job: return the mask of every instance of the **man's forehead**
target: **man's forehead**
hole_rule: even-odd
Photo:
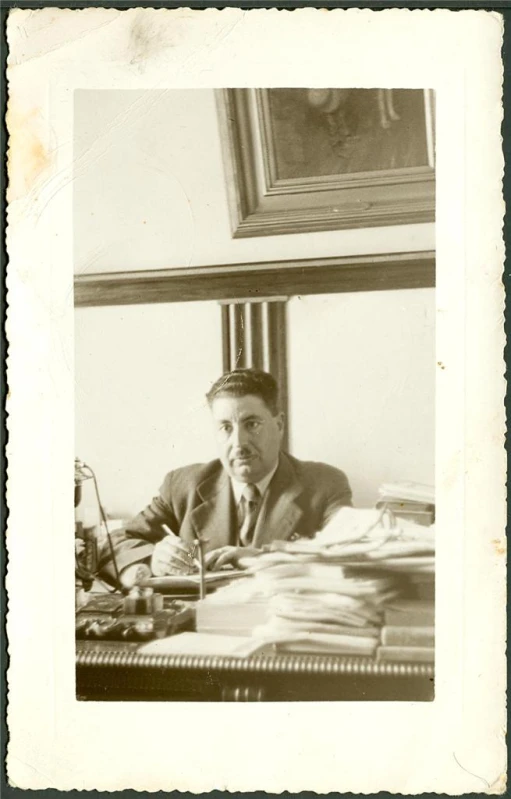
[[[245,418],[253,416],[260,416],[269,412],[264,402],[260,397],[253,395],[245,395],[241,397],[235,397],[227,395],[215,397],[212,403],[211,408],[213,415],[216,419]]]

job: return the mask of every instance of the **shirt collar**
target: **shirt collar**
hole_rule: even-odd
[[[278,466],[278,460],[277,462],[271,471],[263,478],[255,484],[257,487],[262,498],[267,490],[270,482],[276,471]],[[240,503],[246,483],[239,482],[234,477],[230,478],[235,500],[237,506]]]

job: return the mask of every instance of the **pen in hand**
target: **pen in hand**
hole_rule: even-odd
[[[161,527],[165,534],[175,540],[180,545],[179,547],[182,552],[183,556],[175,555],[175,558],[181,562],[185,566],[189,568],[193,565],[197,568],[201,567],[196,556],[197,545],[195,542],[190,550],[182,541],[166,524],[162,523]],[[183,557],[189,558],[188,563]]]

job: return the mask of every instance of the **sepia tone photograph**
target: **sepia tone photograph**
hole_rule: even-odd
[[[75,319],[75,461],[74,468],[76,631],[76,696],[79,701],[259,701],[433,701],[435,694],[435,93],[428,89],[301,88],[75,90],[73,105],[73,231]]]
[[[505,563],[506,485],[503,290],[502,14],[482,11],[333,10],[92,8],[11,10],[8,16],[8,293],[7,500],[8,780],[17,789],[179,791],[441,794],[504,793],[506,788],[505,693]]]

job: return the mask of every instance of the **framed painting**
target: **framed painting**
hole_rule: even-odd
[[[420,89],[277,88],[273,89],[224,89],[216,92],[233,233],[233,237],[243,237],[434,221],[435,208],[434,123],[434,91]]]

